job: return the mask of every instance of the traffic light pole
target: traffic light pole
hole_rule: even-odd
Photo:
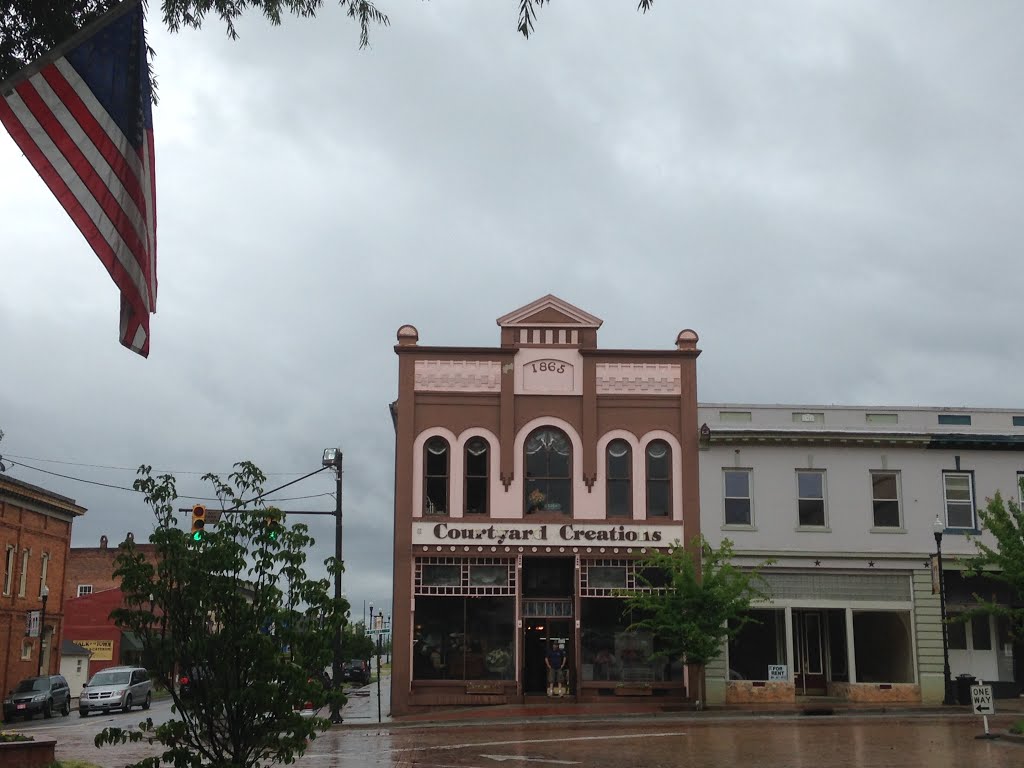
[[[337,563],[337,569],[334,576],[335,600],[340,602],[342,598],[342,566],[343,543],[342,490],[342,457],[340,451],[337,458],[336,473],[335,523],[335,555]],[[342,677],[342,635],[343,627],[339,624],[334,640],[332,675],[332,684],[335,689],[340,690],[343,684]],[[335,700],[331,707],[331,723],[340,724],[343,720],[339,706]]]
[[[283,515],[333,515],[335,519],[335,557],[337,564],[337,569],[334,575],[334,592],[335,600],[340,602],[343,596],[342,587],[343,537],[342,495],[343,475],[342,467],[343,457],[340,450],[336,450],[329,460],[327,455],[331,449],[325,450],[324,464],[321,468],[245,502],[239,502],[231,509],[223,510],[222,514],[254,514],[254,512],[240,508],[263,497],[296,483],[333,466],[336,472],[335,510],[331,511],[281,511]],[[342,677],[343,653],[342,642],[343,626],[339,625],[337,633],[333,640],[332,685],[339,690],[343,687]],[[330,721],[335,724],[341,724],[343,720],[339,705],[335,702],[331,708]],[[205,507],[202,514],[205,526]],[[181,511],[191,511],[185,508]]]

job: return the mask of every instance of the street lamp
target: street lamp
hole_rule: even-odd
[[[381,701],[381,668],[380,664],[381,648],[381,632],[383,632],[383,623],[384,617],[382,609],[379,614],[380,624],[381,628],[378,633],[376,639],[376,656],[377,678],[377,695],[378,723],[382,722]]]
[[[949,659],[947,620],[941,546],[945,525],[937,513],[933,526],[934,535],[937,551],[937,566],[939,577],[940,610],[942,631],[944,695],[943,704],[948,705],[956,704],[954,698]]]
[[[41,589],[41,594],[42,606],[40,622],[40,646],[37,676],[41,676],[43,668],[43,659],[45,639],[45,628],[46,608],[48,597],[48,587],[44,584]]]
[[[343,473],[342,469],[343,455],[339,448],[328,448],[323,451],[322,465],[326,467],[334,467],[336,475],[335,522],[335,558],[337,562],[337,569],[334,576],[335,600],[340,602],[343,596],[342,589],[342,560],[343,552],[342,481]],[[342,685],[342,627],[339,622],[338,630],[334,640],[334,646],[332,670],[332,685],[339,690]],[[338,724],[343,722],[339,705],[336,701],[331,704],[331,713],[330,718],[332,723]]]

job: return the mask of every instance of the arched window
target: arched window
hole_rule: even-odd
[[[655,440],[648,444],[646,452],[647,517],[669,517],[671,506],[671,448],[665,441]]]
[[[566,434],[557,428],[545,427],[534,431],[525,442],[525,474],[524,501],[527,514],[545,513],[560,514],[571,514],[572,490],[572,445]]]
[[[449,488],[450,456],[449,443],[442,437],[430,437],[424,447],[424,480],[423,511],[425,515],[445,515],[449,513]]]
[[[632,517],[632,455],[630,446],[625,440],[615,439],[608,444],[606,452],[606,517]]]
[[[464,513],[468,515],[488,513],[489,457],[489,446],[487,441],[479,437],[474,437],[466,443],[464,460],[465,472],[465,492]]]

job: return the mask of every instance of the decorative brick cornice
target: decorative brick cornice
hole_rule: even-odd
[[[501,388],[501,363],[496,361],[458,360],[415,360],[415,390],[422,392],[482,392],[499,393]]]
[[[679,395],[681,391],[681,374],[679,365],[656,363],[596,363],[596,388],[598,394],[634,394]]]

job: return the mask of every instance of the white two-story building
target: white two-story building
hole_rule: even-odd
[[[772,561],[764,570],[767,600],[758,605],[757,620],[729,643],[728,652],[706,670],[710,704],[793,700],[797,697],[823,695],[854,701],[940,702],[944,696],[944,661],[936,534],[941,533],[946,609],[951,618],[976,603],[975,593],[1006,602],[1014,599],[991,580],[966,577],[961,558],[975,551],[970,536],[980,534],[977,510],[997,491],[1018,501],[1024,468],[1024,411],[918,408],[705,404],[699,405],[701,530],[713,544],[729,537],[742,565]],[[1017,695],[1024,668],[1024,656],[1003,621],[990,617],[946,625],[951,679],[966,673],[996,685],[997,693]]]

